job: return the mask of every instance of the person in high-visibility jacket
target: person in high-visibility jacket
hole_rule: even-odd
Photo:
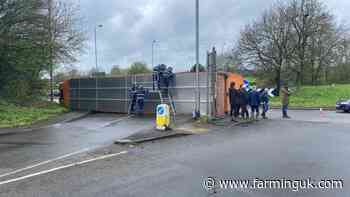
[[[148,93],[147,89],[146,89],[142,86],[141,85],[139,86],[138,87],[136,91],[136,100],[138,108],[138,112],[139,114],[143,114],[144,112],[144,105],[145,97],[146,97]]]

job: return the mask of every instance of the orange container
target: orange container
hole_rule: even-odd
[[[244,82],[244,77],[238,74],[232,73],[228,73],[220,72],[219,74],[218,72],[217,87],[217,101],[216,107],[217,105],[217,116],[221,116],[221,117],[228,113],[230,110],[230,104],[228,94],[231,82],[235,82],[237,90]]]
[[[63,91],[64,103],[65,107],[69,108],[70,102],[70,82],[69,80],[65,80],[63,83]]]

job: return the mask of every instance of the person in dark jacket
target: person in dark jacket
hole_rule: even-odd
[[[254,86],[250,93],[249,98],[249,104],[251,108],[251,118],[254,119],[258,119],[259,117],[259,113],[260,99],[260,95],[256,88],[256,86]]]
[[[239,91],[239,98],[240,98],[239,100],[240,104],[239,102],[240,107],[239,107],[241,110],[241,115],[243,119],[249,119],[249,113],[247,107],[247,106],[249,102],[249,95],[245,88],[243,88],[243,85],[241,85]]]
[[[144,113],[144,105],[145,97],[146,97],[148,93],[147,89],[146,89],[142,86],[141,85],[137,87],[136,94],[136,101],[138,108],[138,113],[139,115],[143,115]]]
[[[137,102],[136,94],[137,88],[135,84],[133,84],[132,88],[131,88],[127,91],[129,91],[129,99],[131,100],[129,108],[129,114],[131,114],[135,112],[136,100]]]
[[[262,105],[262,112],[263,110],[262,115],[263,119],[267,119],[267,116],[266,115],[269,109],[269,98],[268,91],[267,89],[263,89],[261,92],[261,100],[260,98]]]
[[[230,114],[232,118],[232,121],[237,121],[237,120],[239,113],[239,96],[238,91],[235,87],[235,83],[233,81],[230,86],[229,93],[228,93],[230,104],[231,110]]]
[[[159,84],[159,76],[160,66],[155,66],[153,69],[153,76],[152,74],[153,80],[153,90],[156,90],[157,87],[158,89],[160,85]]]

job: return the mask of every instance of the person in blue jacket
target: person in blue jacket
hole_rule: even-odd
[[[253,87],[249,94],[249,104],[251,108],[251,117],[252,119],[256,119],[256,121],[259,117],[259,113],[260,99],[260,94],[257,90],[256,86],[253,86]]]
[[[267,115],[266,115],[269,109],[269,100],[268,89],[264,88],[266,89],[262,89],[261,93],[260,100],[262,104],[262,117],[263,119],[267,119]]]

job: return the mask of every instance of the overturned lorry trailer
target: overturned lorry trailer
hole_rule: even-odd
[[[141,85],[151,91],[145,101],[145,113],[155,113],[156,107],[161,101],[158,92],[153,90],[153,78],[151,73],[146,75],[132,75],[116,77],[86,78],[72,79],[64,82],[64,102],[66,106],[75,111],[92,111],[101,112],[128,113],[131,100],[129,97],[129,90],[134,84]],[[223,116],[227,112],[229,107],[226,93],[231,82],[236,82],[237,87],[244,82],[242,76],[230,73],[217,73],[215,77],[208,77],[208,72],[201,72],[200,77],[201,109],[201,114],[207,114],[211,111],[213,116]],[[176,86],[169,88],[174,102],[177,114],[193,114],[195,103],[195,73],[176,73]],[[215,83],[211,85],[210,81]]]

